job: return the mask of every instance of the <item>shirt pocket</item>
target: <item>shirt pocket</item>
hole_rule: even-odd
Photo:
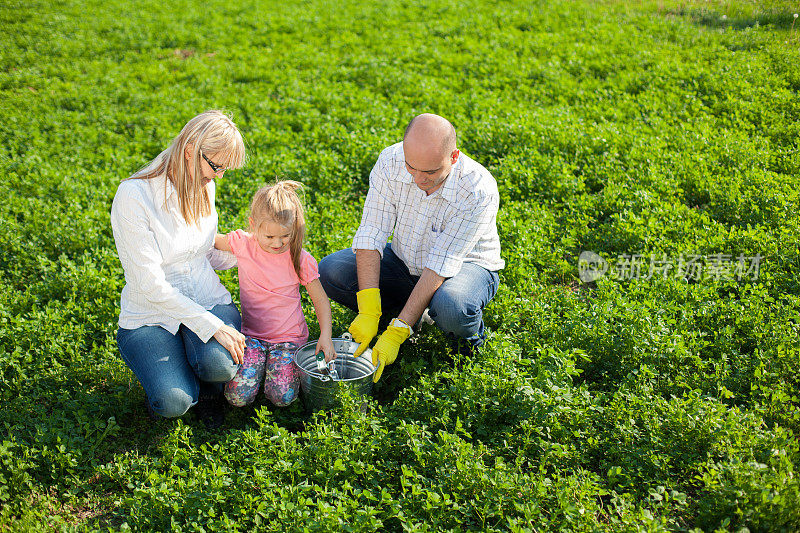
[[[448,219],[446,206],[442,205],[435,210],[429,218],[429,226],[427,229],[428,234],[435,239],[443,232],[445,228],[446,220]]]

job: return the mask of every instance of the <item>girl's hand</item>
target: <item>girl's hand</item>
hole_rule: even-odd
[[[330,336],[321,336],[317,343],[315,353],[319,353],[321,350],[325,355],[325,362],[328,363],[332,360],[336,358],[336,353]]]
[[[242,364],[243,360],[245,345],[245,336],[234,328],[227,325],[222,325],[213,336],[222,346],[230,352],[230,353],[235,364]]]
[[[306,287],[315,309],[320,326],[320,337],[317,344],[315,354],[324,351],[326,364],[337,357],[332,343],[331,326],[332,320],[330,302],[318,278],[308,283]]]
[[[216,234],[214,240],[214,247],[218,249],[223,251],[232,252],[228,235],[224,234]]]

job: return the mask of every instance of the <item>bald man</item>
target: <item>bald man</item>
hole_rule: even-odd
[[[496,181],[485,168],[457,150],[456,131],[451,123],[438,115],[421,114],[407,125],[403,141],[383,149],[370,175],[370,183],[360,224],[350,248],[338,251],[324,258],[319,265],[320,279],[329,297],[359,313],[348,330],[359,345],[356,355],[363,353],[378,332],[380,317],[387,312],[395,316],[373,347],[372,359],[377,368],[374,379],[379,380],[385,366],[394,362],[401,344],[413,333],[412,324],[416,325],[427,308],[427,316],[454,341],[454,350],[463,345],[471,354],[485,342],[483,309],[497,292],[499,280],[497,271],[503,268],[496,222],[499,200]]]

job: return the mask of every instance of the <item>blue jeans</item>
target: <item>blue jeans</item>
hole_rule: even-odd
[[[117,341],[122,358],[139,380],[154,411],[162,416],[169,418],[181,416],[198,401],[200,394],[212,394],[220,392],[223,384],[233,378],[238,368],[228,351],[213,338],[204,344],[195,333],[182,324],[175,336],[160,326],[144,326],[134,329],[118,328]],[[240,330],[241,318],[235,303],[214,306],[210,312],[221,319],[225,324]]]
[[[485,342],[484,324],[482,318],[484,308],[497,292],[499,284],[498,274],[471,263],[464,263],[460,272],[451,278],[447,278],[434,294],[429,304],[429,315],[440,329],[454,339],[464,339],[473,347],[478,347]],[[358,284],[355,254],[349,247],[327,256],[319,264],[320,280],[328,296],[335,301],[357,312],[357,300]],[[392,251],[391,244],[386,244],[380,264],[380,289],[383,314],[397,315],[405,305],[419,278],[410,274],[408,268]]]

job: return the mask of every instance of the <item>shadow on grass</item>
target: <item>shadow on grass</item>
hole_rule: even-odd
[[[188,427],[186,445],[195,447],[223,442],[232,432],[257,428],[264,409],[268,410],[270,421],[301,438],[312,416],[300,400],[286,407],[275,407],[261,393],[251,407],[227,408],[225,424],[218,430],[209,432],[191,411],[179,419],[149,419],[144,403],[144,392],[140,384],[121,362],[87,360],[72,367],[53,367],[49,373],[37,376],[26,385],[26,393],[7,402],[0,418],[21,449],[26,450],[31,486],[27,492],[52,494],[70,520],[80,515],[101,527],[119,527],[125,519],[117,513],[120,499],[131,496],[133,490],[142,480],[134,479],[126,480],[114,474],[115,466],[131,460],[155,464],[165,453],[164,449],[180,425]],[[430,332],[405,343],[396,362],[387,368],[382,378],[372,391],[379,405],[389,406],[408,388],[416,387],[421,379],[446,363],[439,353],[446,342],[434,327]]]
[[[799,30],[800,24],[795,23],[794,13],[799,10],[785,9],[774,9],[749,15],[733,13],[728,14],[706,9],[686,8],[676,14],[689,17],[695,24],[716,29],[728,28],[739,31],[758,26],[768,26],[778,29],[789,30],[793,28],[793,22]]]
[[[443,334],[437,329],[430,326],[427,332],[423,332],[419,337],[408,340],[402,346],[395,362],[385,368],[380,379],[374,386],[373,395],[380,405],[387,406],[393,404],[404,390],[415,387],[423,376],[432,374],[441,369],[452,368],[452,357]]]

